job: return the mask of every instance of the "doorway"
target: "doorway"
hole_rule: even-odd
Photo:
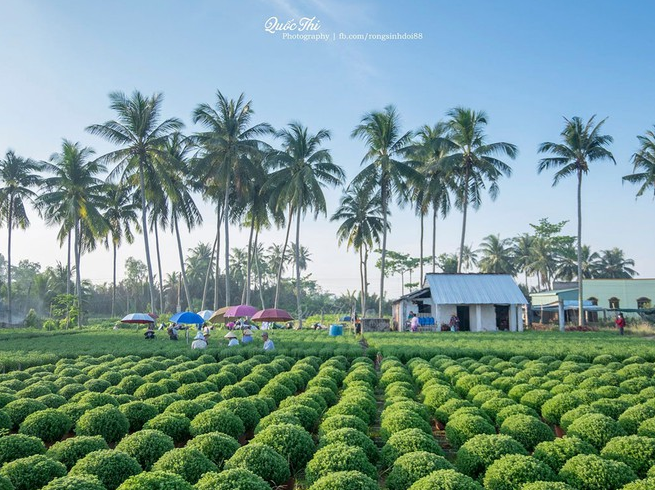
[[[460,331],[470,331],[470,320],[469,305],[458,305],[457,307],[456,314],[459,320],[459,327]]]
[[[509,331],[509,305],[495,305],[496,325],[497,330],[502,331]]]

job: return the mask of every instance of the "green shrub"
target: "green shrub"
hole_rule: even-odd
[[[270,490],[270,486],[260,477],[250,471],[243,468],[237,468],[224,471],[220,473],[211,472],[204,474],[195,486],[196,490]]]
[[[335,430],[329,432],[322,437],[320,441],[320,447],[323,447],[329,444],[336,443],[343,443],[349,446],[354,446],[362,448],[366,454],[370,462],[374,464],[378,461],[379,455],[379,450],[373,441],[365,434],[355,429],[349,428],[344,428]]]
[[[271,447],[281,455],[289,464],[294,472],[304,468],[313,455],[315,448],[313,440],[310,434],[301,427],[294,425],[285,424],[281,425],[271,425],[259,433],[251,442],[263,444]],[[350,428],[353,432],[358,433],[358,432]]]
[[[525,484],[520,487],[521,490],[575,490],[574,488],[565,483],[561,482],[547,482],[539,481]]]
[[[602,413],[589,405],[581,405],[571,410],[570,410],[561,416],[560,420],[560,424],[561,428],[567,431],[570,425],[576,420],[584,415],[592,413]]]
[[[263,430],[267,427],[271,425],[285,424],[296,425],[302,427],[300,420],[294,415],[290,413],[286,412],[275,411],[270,414],[262,418],[255,429],[254,433],[257,434]]]
[[[239,417],[243,423],[245,431],[252,431],[260,421],[259,414],[253,401],[247,398],[232,398],[221,402],[216,405],[214,409],[225,409],[231,411]]]
[[[92,475],[84,475],[69,475],[57,478],[48,483],[42,490],[106,490],[98,478]]]
[[[12,461],[34,455],[43,454],[47,451],[42,440],[36,437],[20,434],[10,434],[0,438],[0,465]]]
[[[481,405],[481,409],[490,417],[492,421],[495,421],[498,414],[501,410],[507,407],[512,406],[517,404],[515,401],[509,398],[492,398]]]
[[[423,451],[419,451],[406,454],[398,458],[395,462],[390,473],[388,474],[386,482],[388,490],[407,490],[413,483],[435,471],[454,468],[444,457]]]
[[[311,486],[309,490],[333,490],[337,489],[342,490],[378,490],[379,487],[376,481],[358,471],[338,471],[320,478]]]
[[[618,421],[622,429],[628,434],[636,434],[641,423],[650,418],[655,417],[655,406],[647,404],[639,404],[631,407],[627,409],[619,416]]]
[[[196,401],[188,400],[177,400],[166,407],[163,413],[174,413],[181,414],[191,420],[196,416],[204,411],[205,409],[202,404]]]
[[[53,460],[41,454],[37,454],[5,463],[0,470],[0,475],[10,480],[15,490],[30,490],[39,489],[55,478],[65,476],[67,472],[66,467],[61,463]]]
[[[624,435],[625,434],[620,425],[611,418],[601,414],[592,414],[582,416],[571,424],[568,429],[567,434],[572,436],[576,436],[583,440],[588,442],[598,450],[602,449],[608,441],[615,437]]]
[[[446,436],[451,444],[455,447],[458,448],[468,440],[476,435],[483,434],[495,434],[496,430],[485,418],[475,415],[464,414],[450,418],[445,430]]]
[[[329,417],[322,422],[319,427],[319,437],[333,430],[344,428],[352,428],[358,430],[364,434],[368,434],[368,427],[360,418],[350,415],[339,415],[337,416]]]
[[[287,481],[290,477],[289,465],[286,459],[269,446],[263,444],[251,442],[245,446],[240,447],[231,458],[225,462],[225,469],[243,468],[251,471],[266,481],[271,482],[276,485],[280,485]]]
[[[622,462],[628,465],[639,477],[644,478],[649,470],[655,463],[655,439],[636,435],[630,435],[632,436],[616,437],[610,440],[601,451],[600,455],[604,458]]]
[[[106,441],[100,436],[77,436],[54,444],[47,450],[47,456],[62,463],[70,470],[75,464],[79,460],[92,452],[104,449],[110,449]]]
[[[129,430],[134,432],[142,429],[144,424],[149,420],[157,416],[159,412],[157,408],[152,404],[140,401],[132,401],[119,406],[119,409],[127,419],[129,423]]]
[[[385,441],[393,434],[402,430],[411,428],[415,428],[423,431],[427,434],[432,434],[432,429],[428,422],[427,422],[418,414],[409,410],[397,410],[382,419],[380,427],[380,435],[383,441]]]
[[[655,478],[645,478],[647,479],[639,480],[635,481],[624,486],[621,490],[651,490],[655,489]]]
[[[236,439],[245,432],[245,428],[241,419],[232,412],[225,409],[211,409],[198,415],[192,420],[190,425],[191,435],[194,436],[211,432],[221,432],[233,437]]]
[[[88,403],[95,407],[100,407],[106,405],[120,406],[118,400],[113,396],[109,394],[105,393],[88,392],[86,393],[81,393],[71,398],[71,401],[78,401],[82,403]]]
[[[559,474],[560,478],[567,483],[575,488],[582,490],[612,490],[619,489],[628,483],[637,479],[637,475],[626,464],[617,461],[607,460],[595,455],[577,455],[568,460],[562,468]]]
[[[174,439],[160,431],[151,429],[144,429],[125,437],[120,441],[116,447],[117,450],[122,451],[136,459],[139,463],[143,470],[148,471],[152,468],[153,464],[167,452],[174,448]]]
[[[557,479],[556,475],[549,466],[534,457],[522,455],[506,455],[492,463],[487,470],[484,477],[484,486],[486,490],[519,490],[522,484],[538,481],[552,481]]]
[[[463,473],[475,479],[477,479],[484,474],[489,466],[495,461],[504,455],[513,454],[526,455],[528,454],[523,445],[508,435],[492,434],[485,434],[475,436],[464,443],[457,453],[456,462],[457,469]]]
[[[438,489],[451,490],[482,490],[482,486],[474,480],[454,470],[438,470],[420,479],[411,486],[408,490],[434,490]]]
[[[538,443],[552,440],[556,437],[550,427],[534,417],[527,415],[518,414],[505,419],[500,428],[500,433],[511,437],[522,444],[530,453]]]
[[[17,428],[25,419],[30,414],[47,409],[46,405],[33,399],[24,398],[26,399],[18,399],[10,402],[2,409],[9,417],[12,423],[12,427]]]
[[[505,419],[511,416],[519,414],[530,415],[538,418],[539,414],[533,409],[523,405],[517,403],[517,404],[506,407],[502,409],[497,413],[495,421],[498,426],[501,426]]]
[[[101,393],[111,386],[111,383],[105,380],[99,379],[91,379],[83,384],[88,391],[93,392]]]
[[[142,377],[137,375],[131,375],[125,377],[119,382],[117,386],[122,389],[129,394],[134,394],[137,388],[145,383]]]
[[[313,432],[320,419],[319,413],[315,410],[307,406],[301,405],[292,405],[278,411],[292,414],[298,418],[304,428],[309,432]]]
[[[89,410],[84,413],[79,419],[75,427],[75,433],[78,435],[85,435],[89,436],[100,435],[109,443],[116,442],[120,440],[129,430],[129,421],[118,408],[110,405],[106,405]]]
[[[442,456],[444,456],[444,452],[437,442],[435,438],[418,429],[407,429],[393,434],[387,441],[381,450],[381,464],[383,468],[387,468],[391,466],[397,458],[404,454],[416,451],[425,451]]]
[[[202,434],[195,437],[188,442],[185,447],[196,449],[201,452],[220,469],[222,469],[225,461],[232,457],[233,455],[240,446],[237,440],[225,434],[218,432],[209,432],[211,433]]]
[[[71,429],[73,422],[69,416],[54,408],[48,408],[28,415],[20,425],[19,433],[38,437],[48,444],[58,440]]]
[[[218,470],[217,466],[208,459],[203,453],[196,449],[184,447],[173,449],[163,454],[159,460],[155,462],[151,469],[154,471],[166,471],[180,475],[185,480],[194,485],[200,478],[205,473]]]
[[[539,412],[545,402],[552,398],[553,398],[553,394],[546,390],[539,389],[535,389],[527,392],[520,398],[520,403],[534,409]]]
[[[186,440],[189,436],[191,423],[188,418],[181,414],[165,412],[156,416],[148,421],[143,426],[144,429],[152,429],[160,431],[169,436],[177,443]]]
[[[176,474],[168,472],[159,471],[155,472],[142,473],[138,475],[132,476],[122,483],[117,490],[195,490],[194,487],[180,476]]]
[[[348,446],[342,443],[335,443],[326,446],[318,450],[311,461],[307,464],[305,472],[306,478],[310,484],[331,472],[357,470],[374,479],[377,479],[377,472],[375,468],[368,460],[363,450],[358,447]]]
[[[88,474],[95,475],[108,490],[114,490],[129,477],[141,473],[142,469],[137,460],[121,451],[113,450],[98,450],[88,454],[76,462],[70,471],[70,475]]]
[[[49,408],[58,408],[69,401],[64,397],[60,395],[51,393],[51,394],[44,395],[36,399],[45,405]]]

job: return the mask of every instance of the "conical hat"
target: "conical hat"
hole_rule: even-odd
[[[226,338],[237,338],[237,337],[234,333],[234,332],[229,331],[231,332],[229,332],[223,337]]]
[[[243,330],[243,335],[247,335],[251,336],[252,335],[252,331],[250,329],[247,329]]]

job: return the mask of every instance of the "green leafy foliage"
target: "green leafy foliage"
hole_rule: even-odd
[[[47,451],[42,440],[36,437],[22,434],[10,434],[0,438],[0,464],[2,464],[19,459],[34,455],[43,454]]]
[[[483,482],[486,490],[519,490],[524,483],[540,481],[552,481],[557,479],[556,475],[549,466],[537,459],[530,456],[520,455],[507,455],[502,457],[490,465],[485,474]]]
[[[542,461],[552,468],[555,472],[559,472],[563,465],[571,458],[580,454],[597,454],[597,450],[590,444],[575,436],[567,436],[563,438],[558,438],[552,441],[543,442],[537,445],[532,456]]]
[[[221,432],[233,437],[237,438],[246,431],[241,419],[231,411],[224,409],[210,409],[198,415],[191,421],[190,430],[192,436],[212,432]]]
[[[359,471],[352,471],[340,471],[329,474],[320,478],[311,486],[309,490],[333,490],[337,489],[342,490],[379,490],[377,482]]]
[[[276,485],[280,485],[285,482],[290,478],[289,462],[271,447],[263,444],[252,442],[238,449],[230,459],[225,462],[225,469],[243,468],[248,470],[259,476],[266,481],[271,482]]]
[[[317,451],[307,465],[305,472],[308,483],[313,483],[322,477],[334,472],[341,471],[359,471],[374,479],[377,479],[377,472],[375,468],[368,460],[362,448],[349,446],[342,443],[335,443],[325,446]]]
[[[522,444],[530,453],[538,443],[546,441],[552,440],[556,437],[550,427],[534,417],[527,415],[518,414],[506,418],[500,428],[500,433],[511,437]]]
[[[387,477],[386,483],[389,490],[406,490],[415,482],[421,478],[435,471],[447,469],[453,469],[453,465],[443,457],[435,454],[423,451],[419,451],[405,454],[397,459]]]
[[[75,427],[75,433],[78,435],[84,435],[88,436],[101,435],[108,443],[117,442],[129,431],[129,421],[118,408],[110,405],[106,405],[89,410],[84,413],[79,419]]]
[[[189,438],[191,423],[188,418],[181,414],[175,413],[165,412],[154,417],[146,422],[143,426],[144,429],[152,429],[160,431],[169,436],[176,442],[181,442]]]
[[[73,421],[69,416],[54,408],[48,408],[28,415],[20,425],[19,433],[38,437],[48,444],[57,441],[72,428]]]
[[[106,441],[100,436],[76,436],[53,444],[47,451],[47,456],[62,463],[70,470],[75,464],[79,460],[92,452],[104,449],[110,449]]]
[[[617,437],[610,440],[601,451],[600,455],[604,458],[622,462],[628,465],[639,477],[644,478],[649,470],[655,463],[655,439],[648,437],[634,435],[629,436]]]
[[[159,412],[156,406],[152,405],[152,404],[140,401],[132,401],[119,406],[119,410],[123,413],[129,422],[129,430],[133,432],[142,429],[144,424],[149,420],[157,416]]]
[[[437,489],[462,490],[482,490],[482,486],[477,482],[469,477],[462,474],[454,470],[438,470],[416,481],[408,490],[433,490]]]
[[[310,434],[301,427],[295,425],[285,424],[279,425],[271,425],[257,434],[251,442],[267,445],[271,447],[286,459],[291,468],[295,472],[304,468],[313,455],[315,447],[313,440]],[[354,433],[362,434],[352,429],[351,429]]]
[[[573,487],[582,490],[614,490],[619,489],[628,483],[637,479],[637,475],[625,464],[621,462],[604,459],[595,455],[577,455],[568,460],[562,468],[559,474],[560,478]]]
[[[218,470],[217,466],[212,462],[201,452],[194,448],[185,447],[173,449],[165,453],[152,467],[152,471],[159,471],[170,472],[179,475],[185,480],[191,484],[195,484],[203,474]]]
[[[396,433],[389,438],[381,450],[381,463],[382,467],[387,468],[391,466],[397,458],[407,453],[418,451],[426,451],[437,455],[444,456],[443,450],[438,444],[435,438],[418,429],[407,429]]]
[[[621,426],[611,418],[601,414],[595,414],[593,413],[582,416],[570,425],[567,434],[572,436],[576,436],[592,445],[598,450],[602,449],[608,441],[615,437],[625,435]]]
[[[64,476],[67,472],[66,467],[61,463],[53,460],[41,454],[37,454],[9,462],[3,465],[0,469],[0,475],[10,480],[15,490],[30,490],[39,489],[55,478]]]
[[[117,490],[194,490],[194,487],[180,476],[173,473],[161,471],[142,473],[138,475],[132,476],[122,483]]]
[[[473,437],[480,434],[496,434],[495,427],[489,423],[486,419],[480,416],[468,414],[462,414],[462,415],[451,417],[448,422],[445,429],[446,435],[449,441],[454,447],[458,448],[468,440]]]
[[[463,473],[475,479],[483,475],[491,464],[504,455],[513,454],[526,455],[528,454],[523,445],[508,435],[492,434],[489,435],[485,434],[475,436],[463,444],[457,453],[456,462],[457,469]]]
[[[196,490],[270,490],[270,486],[259,476],[244,468],[237,468],[223,471],[220,473],[211,472],[204,474],[195,486]]]
[[[122,451],[136,459],[144,471],[149,471],[154,463],[166,453],[174,448],[174,439],[161,431],[150,429],[143,429],[125,437],[120,441],[116,447],[117,450]]]
[[[104,486],[97,477],[90,475],[83,474],[79,475],[69,475],[57,478],[56,478],[46,485],[42,490],[106,490]]]

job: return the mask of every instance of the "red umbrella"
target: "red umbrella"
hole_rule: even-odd
[[[266,309],[257,312],[250,318],[254,321],[261,321],[272,322],[281,321],[279,322],[293,320],[290,314],[284,310],[280,309]]]
[[[223,316],[226,318],[230,318],[251,317],[258,311],[255,307],[248,305],[239,305],[237,306],[232,306],[228,308],[225,312]]]
[[[149,315],[147,316],[149,316],[154,319],[155,319],[155,320],[159,318],[159,315],[155,313],[151,312],[147,314]]]

